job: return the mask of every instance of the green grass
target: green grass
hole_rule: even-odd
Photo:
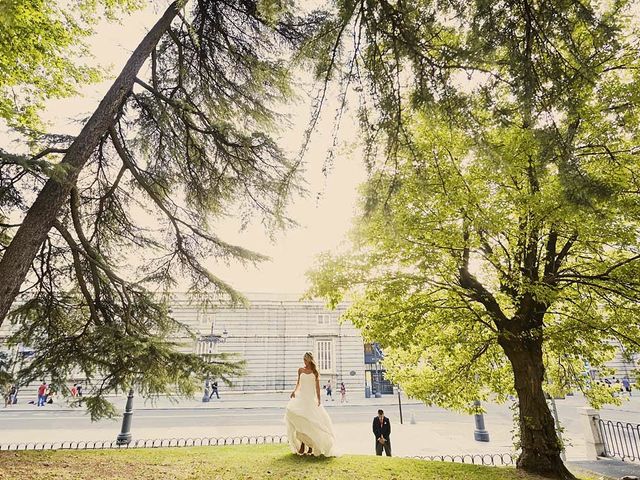
[[[408,459],[350,455],[334,458],[301,457],[293,455],[285,445],[259,445],[254,446],[200,447],[188,448],[86,451],[46,451],[0,452],[0,479],[7,480],[89,479],[182,480],[290,479],[373,480],[409,479],[432,480],[538,480],[539,477],[529,476],[510,468],[488,467]]]

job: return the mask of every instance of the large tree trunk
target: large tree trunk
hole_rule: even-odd
[[[512,364],[519,404],[519,418],[521,453],[517,461],[517,467],[527,472],[555,479],[576,479],[565,466],[560,456],[561,446],[555,428],[555,423],[547,404],[542,386],[545,372],[542,353],[542,337],[530,331],[516,335],[501,337],[499,341],[507,356]]]
[[[94,151],[102,137],[106,135],[110,126],[114,123],[118,112],[132,88],[136,76],[158,42],[170,26],[184,0],[180,0],[172,3],[138,46],[92,116],[67,151],[61,163],[68,168],[68,173],[63,181],[50,178],[27,213],[22,223],[0,261],[0,326],[1,326],[38,251],[45,239],[61,207],[67,200],[80,172]]]

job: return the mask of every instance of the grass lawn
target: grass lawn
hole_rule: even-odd
[[[334,458],[299,457],[291,453],[287,446],[281,445],[242,446],[86,451],[42,451],[0,452],[0,479],[15,480],[81,479],[182,480],[290,479],[373,480],[410,479],[433,480],[538,480],[539,477],[528,476],[511,468],[478,466],[408,459],[350,455]]]

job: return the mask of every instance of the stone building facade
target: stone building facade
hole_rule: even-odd
[[[190,303],[186,295],[176,294],[172,303],[172,315],[200,336],[200,341],[185,342],[184,348],[200,353],[234,353],[247,362],[245,375],[233,380],[232,390],[247,391],[280,391],[293,389],[297,378],[297,369],[303,365],[303,357],[306,351],[313,352],[319,367],[322,386],[330,380],[337,395],[340,382],[344,382],[347,390],[350,394],[364,395],[365,372],[363,339],[358,329],[349,322],[340,319],[347,306],[343,304],[335,310],[327,310],[321,300],[300,300],[298,295],[248,293],[249,306],[245,308],[232,308],[222,305],[206,308]]]

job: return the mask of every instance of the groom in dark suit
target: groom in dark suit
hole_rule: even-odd
[[[384,412],[380,409],[377,416],[373,420],[373,430],[376,440],[376,455],[381,456],[383,448],[387,456],[391,457],[390,433],[391,431],[390,422],[388,418],[384,416]]]

